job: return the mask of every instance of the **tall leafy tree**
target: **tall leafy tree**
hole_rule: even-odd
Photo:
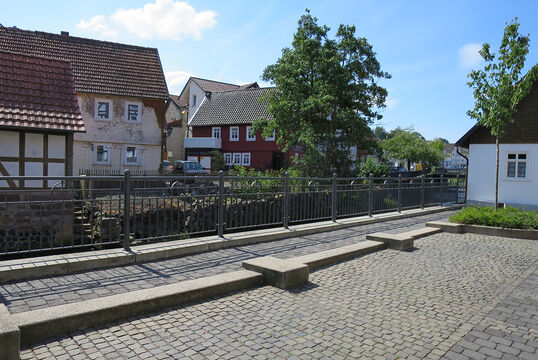
[[[499,143],[505,133],[507,126],[513,121],[513,117],[517,110],[517,106],[521,99],[528,94],[537,76],[538,71],[536,64],[523,78],[521,76],[529,46],[530,38],[519,33],[519,24],[516,18],[506,25],[503,38],[497,55],[491,52],[489,43],[484,43],[479,53],[485,61],[484,69],[471,71],[468,76],[471,80],[467,83],[473,90],[475,101],[475,107],[467,112],[470,117],[476,119],[480,125],[487,127],[495,138],[496,154],[495,186],[494,205],[496,210],[498,206],[499,166]]]
[[[385,153],[385,156],[398,160],[407,160],[407,168],[409,171],[411,162],[415,162],[422,163],[425,168],[431,168],[439,165],[444,158],[443,150],[434,144],[434,143],[426,141],[421,134],[411,129],[403,129],[397,128],[390,133],[394,134],[389,138],[382,141],[381,146]]]
[[[334,171],[342,175],[347,174],[351,168],[350,147],[369,148],[375,145],[374,137],[368,125],[382,116],[377,111],[384,106],[387,91],[376,82],[381,78],[391,78],[387,73],[383,72],[372,48],[366,38],[356,36],[356,26],[340,25],[336,33],[336,38],[329,38],[329,27],[318,25],[317,20],[308,10],[301,16],[291,47],[283,49],[281,58],[264,70],[262,79],[276,85],[277,89],[268,95],[268,112],[272,115],[271,119],[259,119],[254,125],[256,129],[263,129],[266,136],[276,129],[278,133],[278,144],[285,149],[291,145],[301,145],[304,149],[302,164],[307,175],[329,175]]]

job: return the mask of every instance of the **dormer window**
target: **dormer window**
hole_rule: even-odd
[[[125,109],[125,121],[132,122],[139,122],[141,118],[141,104],[136,102],[126,102]]]
[[[95,109],[95,114],[94,118],[97,120],[110,120],[111,118],[110,114],[111,110],[111,101],[107,100],[102,100],[98,99],[96,100]]]

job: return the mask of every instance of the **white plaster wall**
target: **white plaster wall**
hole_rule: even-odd
[[[25,157],[43,158],[43,134],[31,133],[25,133]]]
[[[49,135],[48,138],[48,157],[50,158],[61,159],[65,159],[66,140],[66,136],[53,135]]]
[[[79,175],[79,169],[107,169],[114,170],[123,169],[148,170],[157,171],[160,165],[161,147],[159,146],[117,143],[97,142],[74,141],[73,152],[73,175]],[[106,145],[109,149],[109,164],[96,164],[94,153],[97,145]],[[125,165],[125,150],[126,146],[135,146],[139,151],[139,161],[138,165],[131,164]]]
[[[124,150],[127,144],[141,148],[141,153],[138,169],[151,170],[156,170],[160,167],[161,155],[162,130],[159,125],[156,113],[154,108],[143,104],[140,99],[114,96],[106,96],[78,93],[78,99],[79,105],[87,133],[78,133],[74,134],[73,153],[73,174],[78,175],[79,169],[102,168],[123,168]],[[96,144],[110,144],[113,149],[110,154],[111,161],[109,165],[95,165],[92,151]],[[111,114],[111,120],[94,120],[96,98],[110,100],[112,101]],[[126,102],[138,102],[142,104],[141,122],[125,122],[125,110]]]
[[[167,151],[172,153],[172,156],[167,159],[172,163],[176,160],[184,160],[184,141],[186,124],[182,124],[182,127],[174,127],[170,136],[166,138],[167,146]],[[170,104],[166,112],[166,118],[167,124],[177,120],[181,118],[180,110],[174,104]]]
[[[538,144],[500,144],[499,192],[499,202],[516,206],[526,206],[533,207],[538,206]],[[469,155],[469,178],[468,201],[485,202],[494,202],[495,177],[495,144],[470,144]],[[523,180],[506,179],[506,157],[508,152],[527,152],[527,178]]]
[[[188,121],[190,121],[193,116],[201,103],[205,97],[205,93],[196,83],[192,82],[191,81],[190,87],[189,100],[189,104]],[[197,99],[196,101],[196,105],[192,107],[192,103],[193,97],[195,94]]]
[[[5,157],[19,157],[19,133],[14,131],[0,131],[0,156]]]

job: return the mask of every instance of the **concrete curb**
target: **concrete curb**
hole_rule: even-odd
[[[99,326],[128,318],[158,311],[163,309],[244,289],[262,285],[262,275],[252,271],[240,270],[238,271],[147,289],[116,295],[21,313],[10,315],[20,330],[21,343],[25,345],[34,344],[52,337],[59,336],[83,327]]]
[[[274,241],[297,236],[301,236],[390,220],[401,219],[459,209],[463,205],[455,205],[442,207],[438,206],[425,209],[417,209],[405,210],[400,213],[388,213],[378,214],[371,217],[367,216],[343,219],[339,219],[335,222],[327,221],[290,226],[289,229],[275,228],[229,234],[222,238],[211,236],[135,246],[129,252],[122,249],[110,249],[72,254],[55,255],[23,259],[9,260],[0,262],[0,283],[10,281],[60,275],[86,270],[144,262],[160,259],[189,255],[239,246]]]
[[[538,230],[518,229],[510,229],[477,225],[442,222],[429,222],[425,225],[429,227],[439,228],[446,232],[457,233],[470,233],[493,236],[516,238],[531,240],[538,240]]]
[[[370,240],[383,242],[388,248],[403,251],[411,249],[414,247],[414,240],[441,232],[442,230],[439,228],[427,227],[423,228],[410,231],[404,233],[394,234],[380,232],[366,235],[366,239]]]
[[[20,332],[19,328],[13,320],[11,315],[4,304],[0,304],[0,360],[17,360],[21,357],[19,355],[20,347]]]

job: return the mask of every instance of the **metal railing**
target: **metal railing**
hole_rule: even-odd
[[[136,243],[184,238],[206,234],[217,234],[221,236],[228,232],[257,228],[281,226],[287,227],[292,224],[374,214],[451,203],[463,203],[466,183],[464,178],[447,176],[406,178],[337,178],[292,178],[287,175],[283,177],[245,177],[225,176],[222,172],[217,176],[182,176],[172,175],[150,176],[134,176],[128,170],[121,176],[21,177],[0,177],[0,255],[30,253],[50,250],[120,246],[127,248]]]

